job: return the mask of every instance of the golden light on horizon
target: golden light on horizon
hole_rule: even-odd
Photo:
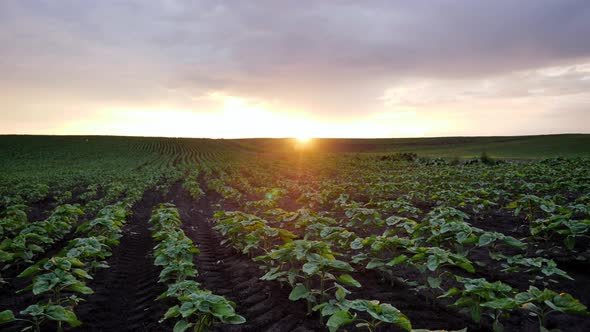
[[[300,144],[306,144],[310,142],[312,138],[307,136],[299,136],[294,139]]]
[[[302,150],[300,151],[312,149],[311,148],[313,147],[312,141],[312,137],[310,136],[304,135],[294,136],[294,143],[295,141],[294,148],[297,150]]]
[[[157,107],[148,104],[131,107],[127,105],[103,105],[97,107],[84,118],[75,118],[63,124],[52,133],[69,134],[101,134],[143,136],[194,137],[225,138],[268,137],[272,138],[291,137],[295,148],[307,149],[314,148],[314,138],[402,137],[412,137],[430,135],[439,128],[449,127],[449,122],[443,115],[430,113],[426,116],[422,116],[417,111],[395,108],[386,112],[369,113],[360,118],[342,116],[337,119],[320,117],[308,112],[300,112],[274,102],[217,93],[212,93],[204,97],[208,110],[198,111],[170,103],[163,102]]]

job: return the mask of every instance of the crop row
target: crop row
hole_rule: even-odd
[[[176,304],[170,307],[160,322],[170,319],[178,319],[174,326],[174,332],[181,332],[191,328],[195,331],[205,331],[210,329],[215,322],[220,322],[230,324],[239,324],[246,322],[244,318],[236,313],[234,303],[201,287],[199,283],[192,279],[198,274],[193,262],[193,257],[200,252],[185,234],[180,227],[182,223],[178,211],[173,204],[162,204],[154,210],[149,222],[152,226],[152,236],[158,243],[154,248],[154,264],[162,268],[158,281],[169,287],[158,299],[166,299],[173,300]]]
[[[0,245],[0,262],[3,266],[2,269],[6,269],[13,265],[17,265],[25,263],[31,263],[35,256],[46,251],[48,247],[60,240],[70,231],[83,213],[82,209],[77,205],[66,204],[58,207],[53,211],[52,215],[45,220],[29,223],[26,221],[26,215],[20,206],[12,206],[5,218],[0,219],[0,227],[2,234]]]
[[[81,325],[74,311],[76,306],[83,300],[81,296],[93,293],[92,289],[86,285],[86,280],[90,280],[97,269],[107,268],[106,258],[111,254],[112,247],[118,245],[125,219],[128,213],[129,207],[126,203],[120,203],[102,208],[96,218],[79,226],[76,232],[83,233],[88,237],[79,237],[72,240],[57,254],[49,258],[43,259],[32,265],[19,274],[19,278],[30,278],[30,284],[18,292],[31,292],[38,301],[20,312],[18,318],[9,309],[0,313],[0,324],[15,322],[25,323],[26,329],[41,331],[42,327],[52,322],[57,323],[57,329],[61,330],[64,323],[74,327]]]
[[[282,271],[280,266],[293,266],[287,255],[275,263],[277,245],[284,243],[282,249],[292,246],[293,236],[285,236],[288,229],[298,228],[296,237],[327,243],[329,248],[344,253],[354,265],[363,264],[365,269],[377,269],[393,282],[396,268],[401,266],[415,268],[429,276],[423,280],[407,281],[417,291],[423,291],[442,297],[460,297],[453,303],[456,307],[468,309],[475,321],[481,321],[482,313],[491,314],[495,330],[502,330],[501,318],[505,318],[508,313],[522,307],[538,317],[541,328],[545,326],[547,313],[556,312],[587,314],[585,306],[567,294],[555,292],[549,289],[539,290],[533,283],[549,284],[556,277],[572,278],[550,259],[532,256],[526,252],[529,243],[494,231],[485,231],[465,221],[471,217],[464,212],[448,206],[453,196],[447,193],[442,201],[442,190],[436,198],[438,205],[426,214],[414,207],[417,190],[411,197],[400,196],[394,201],[388,197],[378,198],[374,192],[370,202],[362,203],[354,201],[344,188],[328,184],[322,192],[282,179],[278,181],[267,176],[270,172],[258,171],[250,166],[247,177],[239,166],[225,168],[218,179],[209,178],[210,188],[218,191],[229,204],[269,217],[275,221],[269,222],[257,216],[241,212],[219,213],[217,229],[227,236],[227,242],[245,253],[268,253],[258,260],[272,261],[266,278],[277,278],[296,286],[296,271]],[[489,282],[484,278],[474,278],[470,275],[481,276],[484,262],[469,259],[471,252],[485,250],[493,261],[500,262],[504,272],[511,273],[519,271],[536,274],[528,290],[520,291],[502,282]],[[292,192],[300,192],[300,202],[312,207],[328,209],[326,213],[306,209],[290,212],[277,208],[281,199]],[[486,214],[499,204],[487,199],[477,199],[456,207],[470,207],[473,214]],[[588,214],[582,205],[569,204],[552,210],[564,211],[569,216]],[[505,255],[506,247],[511,247],[524,253],[515,255]],[[464,271],[457,275],[449,271],[454,266]],[[392,215],[384,219],[375,207]],[[362,185],[353,191],[372,189]],[[493,198],[481,189],[477,194]],[[421,222],[413,221],[419,215],[423,216]],[[314,193],[321,193],[321,199],[315,199]],[[382,235],[373,235],[379,229],[383,229]],[[259,196],[259,201],[244,200]],[[581,235],[588,231],[579,226]],[[230,183],[235,183],[241,190],[235,189]],[[319,288],[321,293],[322,283],[319,275]],[[301,268],[308,262],[299,262]],[[302,282],[299,291],[307,285]],[[264,184],[258,188],[255,183]],[[335,214],[341,218],[331,218]]]
[[[303,300],[307,301],[308,315],[315,311],[320,312],[322,317],[329,317],[325,325],[333,332],[342,326],[356,321],[358,326],[371,330],[384,323],[396,324],[406,330],[411,331],[411,324],[408,318],[397,309],[389,304],[373,300],[358,299],[352,300],[346,299],[347,294],[351,294],[350,287],[359,288],[363,286],[348,273],[355,271],[350,264],[336,258],[337,254],[327,242],[302,239],[296,240],[297,236],[287,230],[269,226],[263,219],[240,212],[217,212],[215,216],[217,223],[214,228],[226,238],[228,243],[241,252],[250,254],[261,251],[266,254],[255,257],[254,261],[263,261],[266,273],[261,279],[266,280],[277,280],[293,287],[289,299],[293,301]],[[371,318],[361,317],[356,313],[367,313]]]

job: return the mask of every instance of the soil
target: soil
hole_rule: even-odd
[[[213,215],[209,198],[212,194],[202,198],[197,202],[193,202],[189,194],[178,184],[171,188],[169,201],[177,205],[183,221],[183,229],[201,251],[195,258],[195,263],[199,272],[198,280],[203,287],[236,303],[237,312],[246,318],[246,323],[239,325],[222,325],[217,327],[216,331],[301,331],[320,331],[324,329],[317,318],[306,316],[306,308],[304,302],[293,302],[287,299],[291,290],[287,287],[281,288],[277,282],[263,281],[259,279],[264,273],[259,269],[257,264],[244,255],[237,253],[231,249],[220,245],[222,239],[212,228],[208,219]]]
[[[159,193],[153,191],[145,193],[141,201],[134,206],[132,216],[124,228],[120,244],[113,251],[112,255],[108,261],[110,268],[102,270],[95,275],[95,280],[88,285],[96,292],[87,297],[87,301],[77,307],[76,312],[83,325],[74,331],[159,331],[172,329],[157,323],[167,309],[166,303],[155,300],[166,288],[157,282],[160,269],[153,265],[152,249],[154,245],[148,225],[149,218],[154,206],[163,201]]]
[[[198,281],[206,288],[237,303],[237,311],[247,319],[247,323],[240,325],[223,325],[218,327],[217,331],[322,331],[327,330],[320,324],[318,315],[307,316],[304,301],[294,302],[287,300],[291,289],[287,286],[282,287],[278,282],[258,280],[264,273],[258,268],[258,264],[245,255],[220,245],[223,238],[212,229],[210,219],[212,215],[211,203],[217,199],[212,192],[197,202],[193,202],[187,192],[181,186],[177,185],[171,189],[171,196],[169,200],[177,206],[180,212],[185,232],[195,243],[202,252],[196,256],[195,262],[199,272]],[[414,328],[459,329],[469,326],[469,331],[489,330],[479,328],[466,316],[437,303],[431,304],[401,284],[392,287],[373,271],[357,273],[353,275],[364,287],[358,291],[354,290],[351,299],[358,298],[378,300],[392,304],[406,314],[414,324]],[[378,331],[401,331],[401,329],[391,326],[383,327]],[[347,331],[357,331],[352,325]]]
[[[73,331],[167,331],[172,329],[173,322],[157,323],[166,310],[176,303],[154,300],[165,290],[165,286],[157,282],[160,269],[153,265],[152,249],[155,244],[151,238],[148,222],[151,212],[158,203],[169,202],[176,204],[183,220],[183,229],[201,251],[195,258],[195,264],[199,273],[197,279],[203,287],[236,303],[236,311],[247,319],[246,323],[239,325],[216,325],[215,331],[326,331],[317,314],[306,316],[306,306],[303,301],[293,302],[288,299],[290,288],[273,281],[263,281],[259,279],[264,273],[249,257],[220,244],[223,238],[212,229],[213,206],[219,202],[219,195],[210,191],[198,201],[194,201],[181,183],[172,186],[165,198],[156,191],[146,192],[142,200],[134,206],[132,215],[124,229],[120,245],[116,247],[108,261],[110,268],[99,271],[89,285],[95,292],[75,310],[84,325]],[[491,331],[491,320],[486,318],[479,327],[468,316],[448,307],[449,301],[414,293],[405,283],[396,281],[393,286],[376,271],[359,268],[352,276],[364,286],[360,289],[351,289],[350,299],[359,298],[382,301],[393,305],[409,317],[415,328],[456,330],[467,327],[469,331]],[[553,289],[570,293],[587,305],[590,301],[588,265],[568,262],[558,265],[575,278],[575,282],[564,280],[549,286]],[[486,264],[477,271],[489,278],[489,274],[521,290],[526,290],[530,276],[524,273],[512,274],[493,273],[498,267],[483,253],[477,253],[477,258]],[[25,286],[27,281],[16,281],[1,291],[0,308],[5,309],[21,310],[34,301],[30,293],[14,295],[14,291]],[[590,319],[558,314],[553,314],[548,317],[548,328],[559,328],[563,331],[590,331]],[[514,225],[514,219],[496,217],[493,222],[489,220],[474,222],[474,226],[518,237],[523,235]],[[536,319],[523,312],[515,312],[505,323],[505,331],[538,331]],[[423,280],[426,276],[410,269],[400,269],[396,275],[398,279]],[[378,331],[402,331],[397,327],[383,325]],[[19,330],[15,323],[7,331]],[[347,331],[355,331],[356,327],[347,327]]]

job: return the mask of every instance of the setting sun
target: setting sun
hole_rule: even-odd
[[[301,144],[305,144],[309,142],[310,142],[311,138],[311,137],[304,136],[300,136],[295,138],[297,142]]]

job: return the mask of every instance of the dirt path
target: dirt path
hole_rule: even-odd
[[[162,331],[162,326],[157,322],[166,309],[164,303],[156,302],[155,298],[165,290],[163,286],[157,283],[159,271],[153,264],[152,249],[154,245],[148,226],[148,221],[152,210],[155,205],[161,202],[161,196],[155,192],[147,192],[141,201],[137,203],[133,209],[133,215],[125,226],[120,245],[115,248],[109,262],[110,268],[101,270],[90,285],[96,293],[89,296],[87,301],[78,307],[77,314],[84,324],[76,330],[93,331]]]
[[[288,300],[290,289],[281,287],[278,283],[258,280],[263,274],[256,264],[248,258],[220,245],[221,239],[217,233],[212,230],[207,218],[213,214],[207,197],[193,203],[190,196],[179,184],[172,188],[169,201],[177,205],[182,218],[184,231],[195,243],[202,252],[196,257],[196,263],[199,273],[198,280],[206,288],[233,301],[237,304],[237,311],[247,319],[247,323],[240,325],[224,325],[217,328],[218,331],[320,331],[324,330],[316,318],[307,317],[305,305],[302,301],[295,303]]]

